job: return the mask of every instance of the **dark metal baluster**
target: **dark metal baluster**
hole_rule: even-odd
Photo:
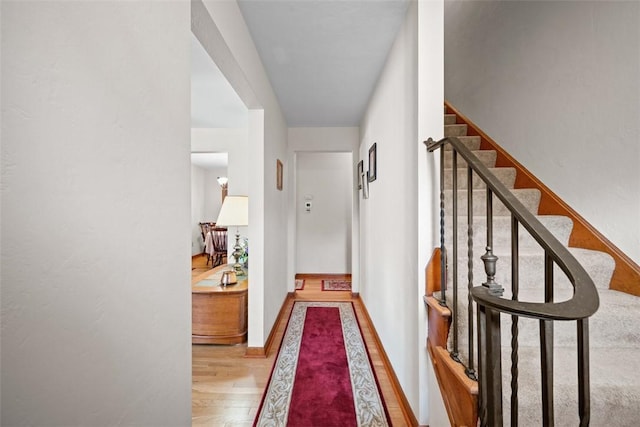
[[[588,318],[577,320],[578,361],[578,381],[579,403],[579,407],[580,427],[588,426],[590,421],[590,400],[589,345],[589,327]]]
[[[542,415],[543,426],[548,427],[554,426],[553,384],[554,367],[553,358],[553,348],[554,332],[553,321],[540,320],[541,365],[541,374],[543,414]],[[545,302],[552,302],[554,297],[553,294],[553,260],[547,251],[545,251]]]
[[[502,386],[501,347],[501,337],[500,312],[486,308],[486,320],[488,329],[486,333],[487,341],[487,374],[485,378],[487,383],[487,397],[488,425],[494,427],[501,427],[503,423]]]
[[[445,204],[444,181],[444,147],[440,147],[440,152],[440,238],[441,260],[441,297],[439,302],[441,306],[446,306],[446,264],[447,260],[445,242]]]
[[[451,357],[460,363],[459,355],[458,340],[458,278],[457,274],[458,258],[458,247],[457,243],[458,233],[457,227],[458,217],[457,184],[457,152],[454,148],[452,152],[452,195],[453,207],[451,223],[452,221],[452,238],[453,246],[452,267],[453,289],[453,305],[452,309],[453,323],[453,349],[451,353]]]
[[[503,421],[502,406],[501,354],[500,314],[484,306],[485,314],[486,330],[485,334],[486,346],[480,347],[486,350],[485,372],[484,379],[486,383],[486,398],[487,421],[489,426],[496,427],[502,426]],[[492,253],[493,239],[493,195],[491,190],[487,188],[486,206],[487,220],[487,241],[486,252],[481,258],[484,263],[484,267],[488,280],[482,285],[488,288],[491,295],[502,297],[504,290],[495,280],[496,266],[498,258]]]
[[[468,166],[467,169],[467,223],[468,275],[468,287],[467,285],[468,307],[467,313],[468,317],[468,356],[469,354],[468,366],[465,371],[468,377],[477,381],[476,373],[474,367],[474,327],[473,302],[471,292],[473,285],[473,181],[472,168]]]
[[[511,427],[518,427],[518,331],[518,316],[512,315],[511,336]],[[511,219],[511,240],[512,268],[512,300],[518,300],[519,288],[519,224],[516,218],[512,214]]]
[[[498,257],[494,255],[492,251],[493,241],[493,203],[492,205],[493,195],[491,190],[487,188],[486,206],[487,218],[487,240],[486,253],[480,258],[484,261],[484,266],[487,277],[487,282],[483,283],[483,286],[489,288],[489,294],[496,296],[502,296],[505,290],[495,281],[496,265]]]
[[[477,340],[479,349],[478,354],[478,415],[481,427],[488,427],[487,400],[487,385],[486,381],[487,371],[487,357],[485,357],[485,353],[487,350],[487,336],[486,331],[487,327],[486,322],[486,307],[479,305],[477,311],[478,336]]]

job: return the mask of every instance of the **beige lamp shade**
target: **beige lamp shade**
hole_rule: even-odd
[[[224,227],[233,226],[248,226],[248,196],[227,196],[224,200],[218,217],[216,222],[216,226]]]

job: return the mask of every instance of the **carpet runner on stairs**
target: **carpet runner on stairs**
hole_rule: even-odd
[[[254,426],[333,427],[386,426],[390,425],[385,407],[353,307],[352,302],[315,302],[295,301],[279,352],[264,396]]]
[[[590,319],[591,377],[591,426],[636,426],[640,424],[640,316],[640,298],[608,289],[615,265],[613,259],[607,253],[577,248],[568,248],[591,277],[599,290],[600,310]],[[575,322],[555,322],[554,347],[554,394],[555,426],[578,426]],[[519,320],[519,426],[541,426],[539,321],[524,318]],[[467,237],[467,177],[466,164],[458,157],[457,171],[458,199],[458,340],[462,360],[467,360],[468,327],[467,316],[468,298]],[[467,135],[467,124],[456,124],[455,115],[445,115],[445,136],[458,136],[496,175],[534,215],[538,212],[540,195],[537,189],[514,189],[515,171],[511,168],[496,167],[494,150],[480,150],[480,137]],[[521,227],[519,237],[520,252],[519,259],[520,300],[542,302],[544,297],[544,252]],[[504,298],[510,298],[511,268],[511,229],[509,212],[494,197],[493,250],[498,257],[496,281],[505,288]],[[486,192],[478,177],[474,175],[473,190],[473,285],[477,286],[486,281],[484,266],[480,258],[485,253],[486,237]],[[445,243],[449,257],[447,263],[447,302],[451,307],[453,274],[452,265],[452,156],[445,147]],[[502,329],[503,401],[505,425],[509,425],[511,346],[511,316],[502,315]],[[571,219],[561,216],[537,216],[562,244],[568,245],[572,224]],[[572,287],[556,265],[554,276],[556,285],[555,302],[571,298]],[[449,351],[452,347],[453,328],[449,336]]]

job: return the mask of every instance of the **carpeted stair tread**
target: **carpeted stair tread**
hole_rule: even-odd
[[[465,124],[454,124],[450,125],[445,125],[444,128],[444,135],[445,137],[454,136],[466,136],[467,134],[467,125]]]
[[[456,115],[454,114],[445,114],[444,117],[444,123],[445,125],[449,125],[456,124]]]
[[[590,349],[608,348],[635,349],[636,355],[640,355],[640,330],[628,326],[638,324],[640,320],[640,298],[631,295],[609,290],[602,290],[600,294],[601,309],[589,319],[590,331]],[[567,348],[575,348],[577,342],[575,321],[564,321],[554,323],[554,345],[558,353]],[[518,322],[519,331],[518,340],[520,348],[535,347],[539,344],[539,321],[527,318],[520,318]],[[466,354],[468,338],[467,295],[466,289],[458,294],[459,313],[465,314],[458,317],[458,342],[460,351]],[[501,318],[502,331],[502,351],[510,351],[511,335],[511,316],[502,313]],[[566,300],[571,296],[571,292],[562,291],[559,300]],[[521,291],[522,300],[529,300],[530,290]],[[447,292],[448,306],[452,306],[452,292]],[[452,349],[452,336],[449,343]]]
[[[480,136],[456,136],[468,149],[473,151],[476,150],[480,150],[481,140]],[[452,151],[452,145],[447,143],[444,147],[445,151]]]
[[[579,248],[567,248],[581,264],[598,289],[607,289],[616,264],[612,257],[605,253]],[[519,289],[538,289],[542,293],[544,285],[544,253],[520,253],[518,258],[519,262]],[[502,249],[495,248],[494,253],[498,258],[496,265],[495,281],[506,289],[511,289],[511,253]],[[486,275],[484,271],[484,265],[480,257],[486,252],[482,246],[474,246],[473,270],[474,284],[477,286],[486,281]],[[458,265],[458,285],[468,283],[467,250],[466,246],[458,249],[459,260]],[[554,270],[554,282],[557,289],[565,288],[569,290],[572,286],[565,274],[556,264]],[[449,260],[447,287],[451,284],[453,279],[452,260]],[[453,256],[450,250],[448,255]],[[510,297],[510,292],[505,293]]]
[[[590,353],[591,407],[591,427],[626,427],[637,426],[640,418],[640,362],[637,349],[613,348],[593,348]],[[554,353],[554,400],[555,426],[575,426],[579,424],[578,415],[576,351],[574,348],[565,348]],[[541,418],[540,390],[540,362],[539,349],[532,347],[520,347],[519,352],[519,427],[542,426]],[[503,378],[503,404],[507,415],[510,407],[510,376],[506,375]],[[502,359],[504,368],[510,367],[510,352],[503,350]],[[507,418],[504,426],[511,425]]]
[[[538,189],[530,189],[515,189],[511,191],[521,203],[532,213],[537,214],[541,194]],[[486,190],[477,189],[472,191],[473,195],[473,215],[486,215]],[[494,194],[493,199],[493,216],[505,216],[511,213]],[[458,214],[466,213],[467,209],[467,190],[457,190],[458,204]],[[452,190],[445,190],[445,215],[451,218],[452,210],[451,196]]]
[[[476,150],[471,152],[486,166],[490,168],[494,167],[496,162],[497,156],[497,152],[494,150]],[[453,162],[453,151],[447,151],[444,155],[444,168],[452,168]],[[459,154],[457,157],[457,168],[467,168],[467,163]]]
[[[514,185],[516,177],[516,169],[514,168],[503,167],[497,168],[493,167],[489,167],[489,169],[506,187],[512,189]],[[458,189],[467,189],[467,170],[462,168],[458,168],[457,173],[457,181]],[[452,168],[445,168],[444,173],[444,187],[447,189],[452,189],[453,183]],[[486,184],[474,172],[472,175],[472,184],[474,189],[479,189],[486,188]]]
[[[537,219],[557,238],[560,243],[567,245],[573,227],[573,223],[571,219],[565,216],[553,215],[536,215]],[[493,216],[493,247],[510,253],[511,237],[511,218],[506,216]],[[486,245],[486,216],[473,216],[473,239],[474,247],[480,246],[483,250]],[[528,232],[521,223],[519,229],[519,249],[521,253],[539,252],[541,249],[538,243]],[[458,250],[465,249],[463,254],[466,258],[467,238],[467,216],[458,216]],[[445,240],[448,244],[451,240],[452,234],[452,228],[451,221],[445,221]]]
[[[611,256],[599,251],[577,248],[567,248],[592,278],[598,290],[601,308],[590,318],[591,426],[635,426],[640,424],[640,329],[640,298],[608,289],[616,263]],[[576,321],[554,323],[554,392],[555,426],[578,426],[577,390]],[[522,317],[519,321],[519,385],[520,389],[519,426],[541,426],[539,321]],[[457,270],[458,292],[458,341],[461,359],[466,360],[468,334],[467,315],[468,298],[467,235],[467,178],[466,163],[458,155],[457,190],[458,212],[458,257]],[[467,136],[467,125],[455,123],[455,116],[447,115],[444,128],[445,136],[455,136],[481,159],[533,214],[537,214],[540,200],[540,191],[532,189],[513,189],[516,172],[507,168],[496,168],[492,150],[480,150],[481,138],[477,136]],[[519,242],[519,300],[541,302],[544,298],[544,251],[520,225]],[[511,298],[511,214],[494,195],[493,210],[493,252],[498,256],[496,281],[506,289],[503,298]],[[486,191],[482,182],[474,176],[473,189],[473,285],[478,286],[487,280],[484,265],[480,258],[486,251]],[[452,196],[451,144],[446,144],[445,148],[445,238],[448,258],[447,271],[447,303],[451,308],[453,273],[451,240]],[[509,384],[511,328],[511,316],[502,314],[501,318],[502,328],[503,394],[505,425],[509,425]],[[536,216],[540,221],[563,245],[567,245],[573,228],[571,219],[560,216]],[[568,300],[573,294],[573,287],[557,264],[554,268],[554,301]],[[449,336],[449,348],[452,349],[453,327]]]

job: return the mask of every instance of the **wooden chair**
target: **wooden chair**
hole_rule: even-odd
[[[218,266],[226,262],[227,254],[227,228],[221,227],[213,227],[210,231],[214,250],[210,257],[212,260],[212,267]],[[207,264],[208,264],[209,259],[208,257]]]
[[[215,223],[213,222],[200,222],[199,225],[201,229],[202,240],[204,245],[203,248],[203,254],[207,253],[207,235],[211,229],[215,227]]]

